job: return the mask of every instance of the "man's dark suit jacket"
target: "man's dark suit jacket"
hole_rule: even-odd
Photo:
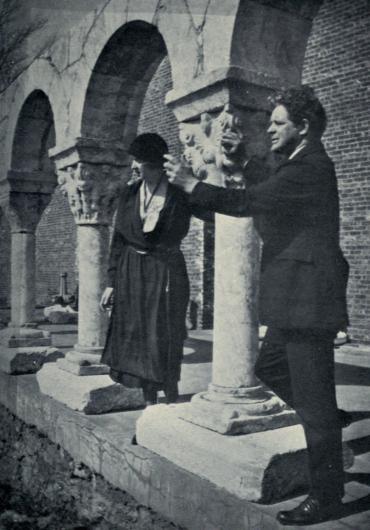
[[[287,329],[297,328],[337,330],[344,329],[348,322],[346,303],[346,288],[348,276],[348,265],[339,246],[339,207],[337,181],[333,164],[321,142],[308,144],[291,159],[280,164],[271,177],[261,183],[248,185],[246,190],[225,189],[202,183],[196,185],[190,197],[191,203],[211,211],[233,216],[260,216],[260,232],[263,242],[260,287],[260,322],[265,325]],[[246,167],[246,181],[255,179],[256,167],[251,161]]]

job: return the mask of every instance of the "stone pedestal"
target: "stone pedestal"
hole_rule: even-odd
[[[1,344],[0,359],[0,370],[9,374],[17,375],[37,372],[44,364],[54,362],[63,357],[65,355],[56,348],[49,346],[7,347]]]
[[[178,415],[186,415],[186,409],[190,409],[194,405],[186,403],[175,405],[158,405],[146,408],[137,422],[136,433],[138,444],[169,460],[180,467],[207,480],[245,500],[266,503],[277,502],[288,496],[293,495],[302,488],[308,488],[308,478],[306,466],[305,440],[303,430],[300,424],[279,429],[236,436],[226,436],[180,419]]]
[[[57,349],[52,347],[50,332],[26,327],[10,326],[0,331],[0,370],[10,374],[16,374],[33,373],[39,370],[43,363],[54,361],[65,355]]]
[[[130,389],[122,387],[122,385],[112,382],[111,378],[107,375],[90,375],[87,377],[81,377],[60,369],[57,362],[56,363],[44,364],[41,370],[37,372],[37,379],[41,392],[49,396],[66,405],[70,408],[88,414],[98,414],[129,409],[134,409],[142,407],[144,403],[141,389]]]

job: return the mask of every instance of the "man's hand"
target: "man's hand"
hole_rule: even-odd
[[[163,156],[168,160],[164,163],[164,168],[169,180],[169,182],[180,188],[190,195],[196,185],[199,181],[195,178],[190,168],[185,166],[177,159],[171,155],[167,154]]]
[[[100,306],[101,310],[108,310],[112,304],[113,302],[113,287],[107,287],[104,291],[102,297],[101,296]]]

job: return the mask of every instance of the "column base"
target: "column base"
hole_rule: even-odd
[[[208,391],[199,393],[194,396],[189,404],[178,405],[176,409],[179,417],[187,421],[222,434],[232,435],[237,434],[246,434],[280,428],[298,423],[296,412],[287,407],[285,403],[273,394],[265,391],[259,386],[250,388],[232,389],[220,387],[211,384]]]
[[[154,452],[186,470],[204,478],[240,498],[251,501],[266,503],[278,502],[288,496],[300,493],[309,487],[309,482],[306,464],[306,445],[302,425],[296,425],[275,430],[235,436],[224,436],[211,430],[190,423],[179,418],[179,409],[184,405],[155,405],[145,409],[137,421],[136,434],[138,444]]]
[[[6,373],[14,375],[18,375],[37,372],[45,363],[52,363],[64,356],[64,354],[56,348],[46,346],[30,347],[8,348],[0,345],[0,370]]]
[[[53,362],[65,355],[56,348],[52,347],[51,337],[49,332],[25,326],[25,327],[10,326],[0,331],[0,370],[6,373],[16,375],[37,372],[45,362]]]
[[[9,325],[8,327],[0,331],[0,345],[11,348],[24,347],[52,346],[51,336],[48,331],[38,329],[25,326],[15,326]]]
[[[108,366],[100,363],[102,348],[96,348],[97,353],[82,352],[77,349],[72,351],[71,351],[66,354],[65,358],[58,361],[58,365],[61,369],[78,376],[103,375],[108,375],[110,370]]]
[[[144,406],[144,401],[141,389],[133,389],[124,387],[120,384],[114,383],[108,375],[91,375],[88,377],[82,377],[60,368],[58,363],[44,365],[37,375],[37,379],[41,392],[64,404],[74,410],[80,411],[86,414],[98,414],[116,411],[130,410],[140,408]]]

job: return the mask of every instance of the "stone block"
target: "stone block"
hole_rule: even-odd
[[[51,337],[49,332],[47,331],[26,326],[22,327],[14,327],[10,326],[0,331],[0,345],[6,348],[15,348],[51,346]]]
[[[72,313],[60,311],[55,311],[50,313],[47,318],[49,322],[53,324],[57,324],[76,323],[78,320],[78,313]]]
[[[55,304],[55,305],[44,308],[44,315],[50,323],[55,324],[60,324],[77,323],[78,319],[78,312],[73,310],[70,306],[63,307],[63,306],[59,304]]]
[[[34,373],[38,371],[45,363],[51,363],[64,356],[64,354],[56,348],[48,346],[28,347],[21,347],[11,348],[2,346],[0,350],[0,370],[6,373],[15,375],[19,374]]]
[[[144,401],[141,389],[123,387],[122,385],[113,382],[111,378],[107,375],[99,375],[79,376],[59,368],[56,362],[45,366],[37,373],[37,379],[41,392],[68,406],[69,408],[89,414],[98,414],[115,411],[120,411],[140,408],[144,406]]]
[[[75,363],[63,358],[58,361],[58,367],[61,369],[71,373],[72,374],[79,376],[104,375],[108,375],[110,371],[109,367],[106,365],[98,363],[94,364],[85,364],[87,365]]]
[[[136,434],[138,443],[184,469],[210,481],[240,498],[250,501],[267,503],[276,502],[308,488],[308,477],[306,467],[306,445],[302,427],[298,425],[262,432],[232,436],[226,436],[187,422],[179,418],[179,409],[182,405],[158,405],[146,408],[137,422]]]

